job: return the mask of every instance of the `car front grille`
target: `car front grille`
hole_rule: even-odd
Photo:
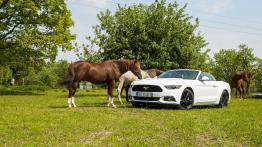
[[[150,101],[157,101],[161,98],[159,97],[140,97],[134,96],[133,99],[136,100]]]
[[[162,92],[163,90],[162,91],[161,87],[154,85],[134,85],[132,88],[133,91],[137,91],[148,92]]]

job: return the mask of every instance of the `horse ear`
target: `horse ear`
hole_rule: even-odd
[[[141,66],[141,62],[137,60],[135,60],[134,63],[135,66],[140,67]]]

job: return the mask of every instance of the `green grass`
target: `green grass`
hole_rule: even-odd
[[[262,146],[262,99],[232,100],[229,107],[222,109],[209,107],[207,108],[197,108],[187,111],[175,109],[145,108],[132,108],[130,104],[125,104],[121,107],[115,96],[115,103],[119,106],[115,109],[106,107],[106,91],[102,90],[78,91],[76,97],[76,103],[79,107],[71,109],[67,109],[67,91],[61,89],[51,90],[34,95],[34,93],[17,95],[0,95],[0,146],[82,146],[84,145],[89,146]]]

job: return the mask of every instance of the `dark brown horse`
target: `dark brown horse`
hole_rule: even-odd
[[[140,62],[135,60],[108,60],[99,64],[93,63],[86,61],[78,61],[70,64],[68,68],[68,74],[67,79],[61,82],[62,85],[66,85],[68,90],[69,90],[68,98],[68,102],[69,108],[74,107],[76,107],[74,98],[76,90],[79,86],[79,82],[83,81],[87,81],[96,84],[107,83],[108,89],[107,93],[108,95],[108,102],[107,106],[110,106],[110,103],[114,108],[115,106],[113,102],[113,88],[116,80],[118,80],[121,75],[126,72],[130,70],[131,71],[140,79],[142,78],[140,66]]]
[[[249,82],[251,78],[252,77],[250,73],[246,72],[240,72],[242,73],[237,73],[233,76],[231,84],[231,88],[234,89],[232,88],[236,88],[236,98],[237,96],[237,92],[239,92],[240,96],[240,98],[245,98],[246,95],[248,91],[249,87]]]

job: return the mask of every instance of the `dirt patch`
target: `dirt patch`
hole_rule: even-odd
[[[106,130],[103,130],[99,131],[89,131],[86,137],[84,137],[80,138],[80,142],[84,143],[85,144],[95,144],[99,143],[103,140],[105,139],[113,133],[114,132],[111,132]]]

